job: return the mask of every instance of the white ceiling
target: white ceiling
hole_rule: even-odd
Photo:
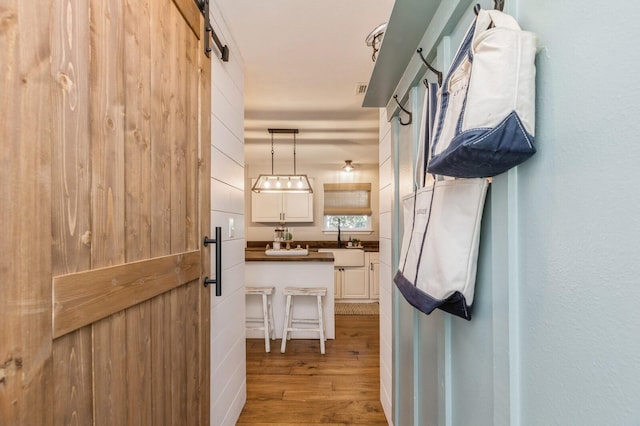
[[[378,109],[362,108],[363,95],[356,95],[356,84],[368,82],[373,68],[372,49],[365,44],[365,37],[379,24],[388,20],[394,0],[216,0],[218,6],[239,47],[245,66],[245,161],[249,164],[270,162],[270,137],[267,128],[298,128],[297,143],[297,165],[310,163],[340,166],[348,158],[356,164],[378,164]],[[275,135],[277,163],[280,155],[292,158],[292,139],[290,135]]]

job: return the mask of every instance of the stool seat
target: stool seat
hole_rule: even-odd
[[[286,287],[283,291],[283,295],[286,296],[285,316],[282,339],[281,352],[285,354],[286,346],[286,342],[290,339],[289,332],[294,331],[310,331],[319,333],[320,346],[321,354],[325,354],[325,329],[323,311],[324,311],[322,299],[327,293],[327,288],[319,287]],[[293,313],[294,296],[305,296],[316,297],[318,313],[318,318],[294,318]],[[293,327],[292,323],[310,324],[318,327],[307,327],[303,328]]]
[[[263,294],[268,295],[272,295],[275,289],[275,287],[245,287],[245,294],[250,295],[261,295]]]
[[[319,295],[322,296],[326,296],[327,290],[326,288],[316,288],[294,287],[286,287],[283,291],[283,295],[298,295],[305,296],[303,295],[315,296]]]
[[[248,331],[255,330],[264,331],[265,345],[265,350],[268,354],[270,351],[270,339],[275,341],[275,324],[271,297],[274,293],[276,287],[270,286],[260,287],[250,286],[252,287],[247,286],[245,289],[245,294],[252,296],[261,296],[262,300],[262,310],[263,316],[259,318],[246,317],[246,330]],[[247,323],[260,323],[263,325],[251,327]]]

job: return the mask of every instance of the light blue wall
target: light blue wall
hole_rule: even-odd
[[[521,410],[522,424],[640,425],[640,81],[639,25],[640,2],[618,0],[613,2],[528,0],[521,2],[519,13],[521,24],[539,34],[541,50],[537,58],[537,144],[540,152],[518,170],[519,301],[522,405]]]
[[[394,415],[395,425],[626,425],[640,426],[640,55],[639,2],[622,0],[607,2],[567,0],[507,0],[506,11],[517,17],[522,27],[538,34],[536,144],[539,152],[522,166],[493,179],[485,210],[472,322],[437,312],[429,316],[417,314],[403,300],[395,300]],[[407,157],[417,135],[406,127],[396,132],[399,195],[407,194],[407,172],[413,160]],[[444,70],[472,18],[470,8],[439,44],[435,62]],[[423,89],[418,82],[407,94],[416,119]],[[483,7],[490,7],[493,2],[482,0]]]

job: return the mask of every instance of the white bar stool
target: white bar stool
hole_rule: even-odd
[[[263,317],[246,317],[246,330],[249,331],[255,330],[264,331],[265,345],[265,350],[268,354],[270,351],[270,338],[275,341],[275,329],[273,311],[271,297],[275,291],[275,287],[245,287],[245,295],[258,295],[262,297],[262,307]],[[261,326],[249,326],[249,323],[261,323]]]
[[[310,288],[286,287],[283,292],[286,297],[285,315],[282,339],[281,353],[285,353],[287,340],[290,339],[289,332],[294,331],[314,331],[319,333],[320,346],[321,354],[325,354],[325,340],[326,340],[324,327],[323,306],[322,297],[327,295],[327,288]],[[293,318],[293,296],[307,296],[316,297],[317,301],[318,319],[309,319]],[[317,325],[317,328],[299,328],[291,326],[293,322],[297,323]]]

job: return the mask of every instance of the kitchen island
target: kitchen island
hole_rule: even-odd
[[[245,250],[245,286],[275,286],[275,293],[272,298],[275,325],[276,337],[281,339],[284,322],[285,299],[282,292],[285,287],[325,287],[328,295],[323,299],[326,337],[330,339],[335,339],[334,302],[334,259],[331,253],[310,252],[305,256],[266,256],[263,250]],[[309,297],[297,297],[294,306],[294,315],[299,318],[317,318],[317,307],[315,298]],[[262,317],[260,297],[248,296],[246,304],[247,317]],[[290,338],[299,339],[318,339],[318,332],[292,332]],[[247,338],[263,338],[264,334],[259,331],[247,331]]]

